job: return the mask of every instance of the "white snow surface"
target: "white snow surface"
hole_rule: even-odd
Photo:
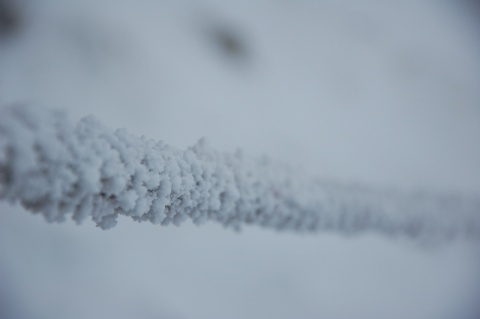
[[[25,0],[24,23],[15,36],[0,38],[0,107],[45,105],[54,109],[68,109],[74,124],[89,113],[110,128],[128,128],[132,135],[164,140],[184,151],[202,136],[221,154],[234,154],[237,147],[255,159],[265,156],[303,171],[307,180],[315,176],[339,185],[371,185],[372,189],[405,193],[418,189],[429,194],[480,194],[480,52],[475,2],[421,1],[242,1],[95,1]],[[24,207],[0,202],[0,318],[410,318],[427,319],[446,318],[478,319],[480,287],[480,254],[476,242],[458,241],[430,249],[371,233],[346,238],[328,231],[306,236],[245,226],[238,234],[211,222],[198,227],[187,221],[179,227],[161,227],[147,223],[137,224],[119,215],[117,227],[101,232],[89,220],[80,228],[68,219],[62,224],[45,223],[43,216],[32,216]]]

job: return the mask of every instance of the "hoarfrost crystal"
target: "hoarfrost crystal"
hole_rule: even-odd
[[[344,234],[372,231],[386,235],[435,240],[442,240],[457,237],[480,238],[480,198],[476,196],[409,193],[381,190],[313,179],[303,174],[265,159],[252,159],[238,152],[232,154],[215,151],[203,140],[185,150],[179,150],[163,142],[131,135],[125,129],[109,130],[93,117],[85,118],[74,124],[64,112],[31,106],[19,105],[0,108],[0,199],[19,203],[29,211],[42,214],[48,222],[61,222],[69,215],[78,223],[90,216],[101,229],[107,229],[116,225],[118,215],[126,215],[137,221],[149,221],[155,224],[180,224],[189,217],[197,225],[211,220],[237,229],[246,224],[253,224],[269,228],[302,232],[332,231]]]

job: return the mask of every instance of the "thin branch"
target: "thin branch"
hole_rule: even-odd
[[[480,239],[480,198],[475,196],[414,193],[381,190],[314,179],[265,159],[252,159],[239,152],[232,154],[219,152],[211,148],[202,140],[186,150],[179,150],[163,142],[131,135],[125,129],[111,131],[91,116],[73,123],[64,112],[22,105],[0,109],[0,199],[19,203],[29,211],[42,214],[48,222],[62,222],[68,214],[78,223],[90,216],[102,230],[115,226],[118,215],[128,216],[137,221],[149,221],[155,224],[167,225],[172,223],[176,225],[189,218],[197,225],[212,220],[237,229],[248,223],[283,231],[310,232],[331,231],[348,235],[364,232],[374,232],[389,236],[399,236],[428,241],[443,241],[456,237]]]

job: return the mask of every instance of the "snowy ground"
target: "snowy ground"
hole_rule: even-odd
[[[480,193],[480,46],[473,8],[436,1],[304,1],[262,2],[202,1],[195,2],[26,0],[17,34],[2,34],[0,41],[0,103],[32,102],[69,109],[76,118],[93,114],[111,127],[127,127],[132,133],[157,138],[183,148],[204,136],[217,148],[229,151],[239,148],[252,155],[264,155],[302,168],[316,176],[386,187]],[[478,244],[459,242],[431,250],[371,235],[344,239],[334,234],[300,236],[250,228],[235,234],[216,225],[171,227],[137,224],[123,218],[111,231],[101,231],[90,222],[78,227],[72,222],[55,226],[16,207],[0,203],[0,318],[363,318],[474,319],[479,315],[480,263]]]

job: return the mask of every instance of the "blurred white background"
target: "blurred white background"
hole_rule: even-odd
[[[183,148],[205,136],[215,148],[231,152],[239,147],[251,155],[264,155],[306,170],[310,175],[383,187],[454,192],[480,193],[480,23],[480,5],[475,1],[332,1],[228,1],[0,0],[0,104],[31,103],[69,109],[75,119],[92,114],[112,128],[125,127],[135,134],[149,136]],[[89,222],[77,227],[71,220],[58,226],[5,203],[0,203],[0,318],[311,318],[474,319],[480,315],[480,252],[478,243],[455,242],[429,251],[408,243],[367,234],[347,239],[334,234],[303,236],[277,233],[252,227],[236,233],[213,224],[197,227],[187,223],[178,228],[139,224],[123,218],[113,230],[102,231]]]

